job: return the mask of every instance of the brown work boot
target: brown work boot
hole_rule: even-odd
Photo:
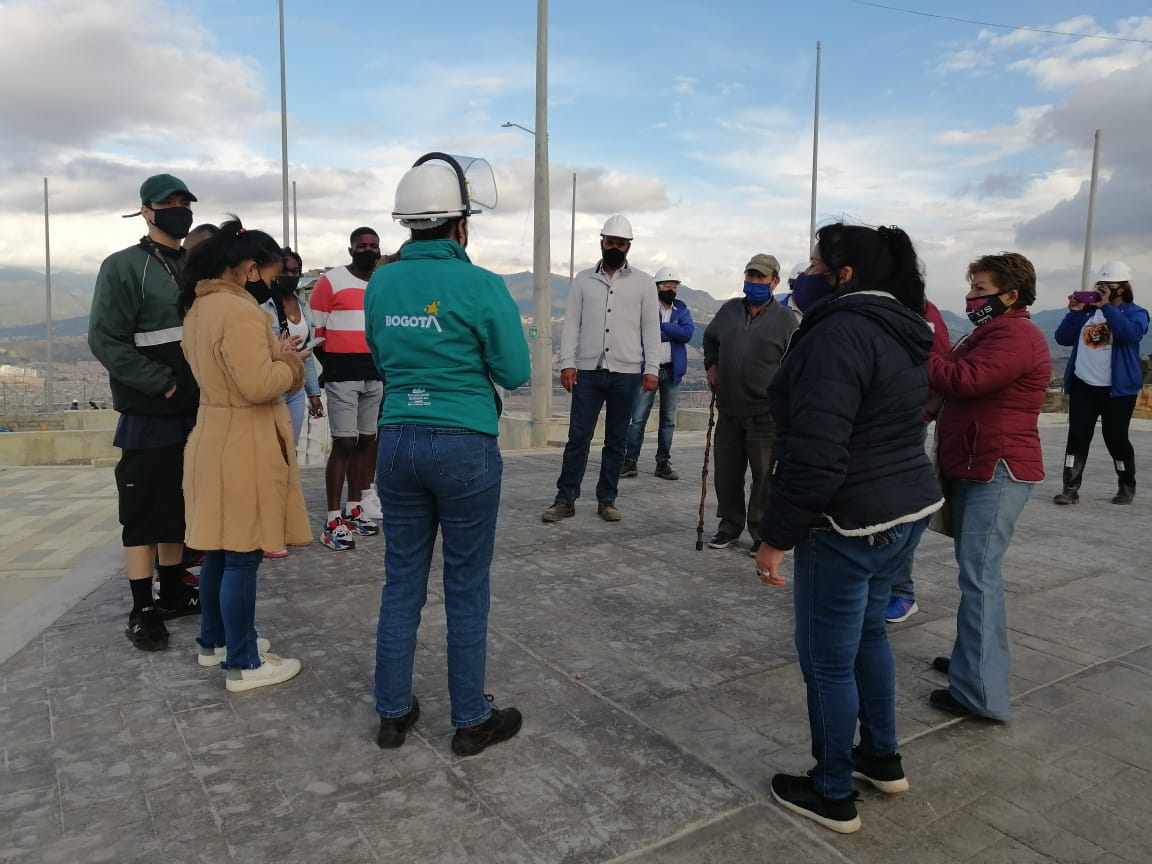
[[[553,523],[575,516],[575,511],[574,504],[570,502],[556,501],[542,513],[542,521],[546,523]]]
[[[604,521],[611,522],[617,522],[621,520],[622,516],[619,510],[613,502],[598,502],[597,513]]]

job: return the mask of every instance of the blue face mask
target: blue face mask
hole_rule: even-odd
[[[760,283],[744,281],[743,291],[749,303],[754,306],[765,304],[772,295],[772,285],[767,283]]]
[[[829,283],[823,274],[799,274],[792,285],[792,303],[801,313],[805,313],[820,300],[832,294],[835,290],[834,286]]]

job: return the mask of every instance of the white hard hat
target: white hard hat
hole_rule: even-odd
[[[1128,264],[1121,261],[1110,261],[1101,266],[1098,274],[1097,281],[1104,282],[1126,282],[1131,280],[1131,270]]]
[[[654,279],[655,283],[672,282],[681,283],[681,279],[673,268],[665,266],[660,268],[656,273]]]
[[[427,162],[413,167],[402,177],[397,187],[392,217],[406,227],[417,228],[434,228],[451,218],[469,214],[469,208],[459,175],[452,167],[442,162]]]
[[[628,219],[622,215],[612,215],[605,223],[600,236],[611,237],[616,237],[631,240],[633,239],[633,229]]]
[[[788,282],[791,283],[797,279],[801,275],[806,272],[810,265],[807,261],[802,263],[797,264],[792,270],[788,278]]]

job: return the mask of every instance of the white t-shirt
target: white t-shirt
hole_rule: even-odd
[[[1084,383],[1094,386],[1112,386],[1112,335],[1102,310],[1098,308],[1082,328],[1079,345],[1077,350],[1074,373]]]
[[[662,365],[671,362],[671,342],[661,340],[660,361]],[[659,310],[661,323],[665,323],[670,322],[672,313],[672,307],[665,309],[661,303]]]

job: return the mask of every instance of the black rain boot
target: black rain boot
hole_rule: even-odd
[[[1055,496],[1053,500],[1056,505],[1073,505],[1078,503],[1079,499],[1078,491],[1081,485],[1083,472],[1086,464],[1086,456],[1068,453],[1065,458],[1065,466],[1063,472],[1063,491]]]
[[[1118,492],[1112,499],[1112,504],[1125,505],[1132,503],[1135,492],[1135,468],[1134,461],[1117,461]]]

